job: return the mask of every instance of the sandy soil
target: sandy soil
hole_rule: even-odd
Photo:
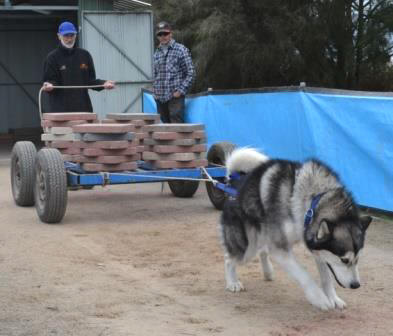
[[[240,268],[240,277],[247,288],[246,292],[234,294],[224,291],[223,260],[216,230],[219,214],[212,206],[202,185],[193,199],[180,199],[172,197],[167,186],[161,192],[161,184],[154,184],[99,187],[91,191],[70,192],[66,216],[61,224],[53,225],[44,224],[39,221],[34,208],[18,208],[13,202],[10,189],[9,162],[3,159],[0,163],[0,335],[52,335],[115,336],[136,335],[260,335],[278,336],[323,335],[393,335],[393,222],[374,220],[369,229],[365,250],[359,266],[363,285],[357,290],[337,289],[339,296],[347,302],[348,308],[343,311],[322,312],[308,304],[300,288],[277,267],[274,282],[264,282],[257,261]],[[316,269],[308,252],[300,246],[297,251],[298,258],[315,277]]]

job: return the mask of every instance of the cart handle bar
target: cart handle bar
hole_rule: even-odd
[[[90,88],[97,88],[104,87],[104,85],[92,85],[88,86],[53,86],[54,89],[73,89]],[[43,85],[40,89],[39,94],[38,101],[39,109],[40,119],[42,122],[42,111],[41,96],[44,88]]]

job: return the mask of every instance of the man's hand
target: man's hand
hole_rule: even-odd
[[[47,92],[49,92],[53,90],[54,89],[53,84],[48,82],[44,82],[43,85],[43,90]]]
[[[176,98],[178,98],[182,96],[182,93],[178,91],[176,91],[173,93],[173,97]]]
[[[107,80],[103,85],[105,89],[109,90],[115,88],[115,82],[112,80]]]

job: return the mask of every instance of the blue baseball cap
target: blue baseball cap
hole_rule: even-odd
[[[58,33],[63,36],[67,34],[77,34],[77,31],[74,25],[70,22],[66,22],[68,21],[61,23],[58,29]]]

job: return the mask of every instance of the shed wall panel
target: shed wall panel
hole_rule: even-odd
[[[92,91],[90,95],[92,99],[94,110],[103,119],[107,113],[121,113],[139,96],[136,103],[126,112],[140,112],[141,104],[140,91],[142,87],[150,87],[152,76],[152,56],[153,52],[152,31],[152,14],[148,12],[141,13],[117,12],[115,13],[85,13],[83,21],[83,47],[90,51],[93,57],[98,78],[115,80],[118,84],[115,90],[96,93]],[[141,83],[128,83],[137,81]]]

